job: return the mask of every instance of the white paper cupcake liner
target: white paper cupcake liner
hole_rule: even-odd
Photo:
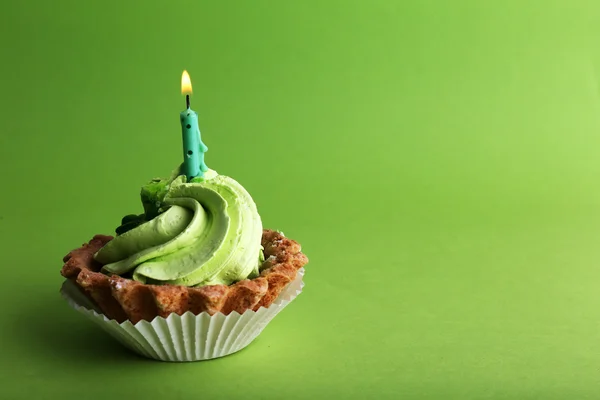
[[[250,344],[276,315],[300,294],[304,285],[303,281],[304,269],[300,269],[295,280],[291,282],[268,308],[263,307],[256,311],[249,310],[241,314],[233,312],[226,316],[220,313],[211,316],[205,312],[198,315],[187,312],[182,315],[172,314],[166,318],[157,317],[151,322],[143,321],[133,324],[129,321],[119,323],[104,316],[80,291],[76,285],[69,280],[64,281],[60,292],[69,305],[97,324],[126,347],[145,357],[163,361],[180,362],[207,360],[224,356],[237,352]]]

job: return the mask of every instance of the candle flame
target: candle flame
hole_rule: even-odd
[[[182,76],[181,85],[181,89],[182,95],[187,95],[192,94],[192,86],[189,74],[188,74],[187,70],[184,70]]]

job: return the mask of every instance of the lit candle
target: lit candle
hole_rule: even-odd
[[[184,160],[181,173],[186,175],[188,183],[193,178],[198,177],[202,177],[208,169],[204,161],[204,154],[209,148],[202,142],[201,135],[198,124],[198,114],[190,108],[190,97],[192,90],[191,80],[187,71],[183,71],[181,88],[182,94],[186,96],[186,110],[180,113],[180,119],[182,128],[183,156]]]

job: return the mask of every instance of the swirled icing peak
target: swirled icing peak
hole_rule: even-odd
[[[103,264],[102,271],[109,274],[130,275],[134,280],[154,284],[172,284],[190,286],[201,286],[211,284],[227,284],[258,275],[259,266],[263,258],[261,245],[262,223],[255,204],[248,192],[234,179],[209,170],[202,179],[195,179],[187,183],[184,176],[173,175],[167,180],[153,180],[142,188],[142,197],[145,213],[140,216],[128,216],[124,218],[120,233],[95,254],[95,259]]]

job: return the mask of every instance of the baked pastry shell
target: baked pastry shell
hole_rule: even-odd
[[[69,305],[95,323],[128,348],[143,356],[163,361],[197,361],[221,357],[238,351],[249,345],[276,315],[301,293],[303,286],[304,265],[308,262],[298,243],[273,230],[264,230],[262,240],[266,259],[259,277],[241,281],[231,285],[214,285],[195,288],[173,285],[150,285],[116,276],[108,276],[100,272],[101,265],[93,261],[93,254],[113,237],[98,235],[67,255],[61,273],[66,279],[61,288],[61,294]]]

